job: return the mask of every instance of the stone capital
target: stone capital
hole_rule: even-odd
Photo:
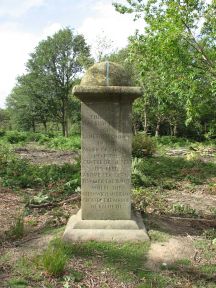
[[[142,89],[139,87],[118,86],[88,86],[76,85],[73,89],[72,93],[78,98],[82,101],[86,101],[91,100],[98,101],[101,99],[108,101],[111,101],[122,100],[131,102],[142,95]]]

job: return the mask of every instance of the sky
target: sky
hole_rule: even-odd
[[[39,41],[43,40],[52,35],[60,29],[64,27],[71,27],[78,33],[83,34],[88,44],[91,46],[93,55],[96,48],[97,39],[102,38],[106,35],[107,39],[112,43],[112,50],[120,49],[126,46],[128,37],[134,33],[136,29],[142,29],[144,24],[140,21],[133,22],[133,15],[122,15],[116,12],[112,4],[113,0],[0,0],[0,108],[5,108],[5,100],[16,83],[16,77],[25,73],[25,64],[29,58],[29,54],[33,52]],[[119,0],[115,2],[127,3],[123,0]]]

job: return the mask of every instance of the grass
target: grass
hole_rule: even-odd
[[[160,272],[155,272],[146,267],[147,254],[150,247],[150,242],[136,244],[132,243],[116,244],[118,243],[104,243],[91,241],[83,243],[66,244],[58,238],[50,242],[48,248],[39,255],[30,257],[24,256],[17,260],[11,268],[13,275],[7,283],[9,287],[15,287],[19,284],[27,287],[33,283],[35,287],[57,287],[61,284],[68,285],[72,285],[76,282],[80,283],[80,287],[82,287],[82,280],[85,280],[88,274],[84,271],[90,269],[91,277],[98,277],[102,273],[107,273],[121,283],[130,284],[135,288],[149,287],[156,288],[205,287],[209,288],[215,287],[213,278],[216,271],[216,264],[202,264],[198,266],[193,264],[189,259],[184,258],[166,266],[162,266]],[[169,236],[154,230],[150,235],[154,241],[166,241]],[[210,242],[206,243],[202,242],[202,246],[198,246],[201,252],[204,246],[207,248]],[[82,266],[76,264],[77,261],[81,261]],[[211,252],[211,260],[215,254]],[[103,286],[107,288],[113,286]],[[7,262],[10,262],[7,256]]]
[[[163,186],[168,181],[172,182],[175,181],[187,180],[191,183],[200,184],[212,177],[216,177],[216,164],[212,163],[208,163],[202,162],[198,160],[186,160],[183,158],[160,156],[156,158],[147,158],[141,161],[137,167],[140,171],[146,177],[146,181],[147,182],[143,181],[143,187],[158,186]]]
[[[67,260],[67,256],[64,250],[64,246],[60,241],[54,245],[51,243],[43,253],[41,257],[41,261],[43,266],[47,272],[51,275],[56,277],[62,275],[64,271]]]
[[[172,190],[173,194],[179,191],[188,191],[188,193],[196,191],[198,189],[203,189],[198,185],[206,185],[209,189],[204,191],[210,195],[216,195],[216,192],[214,183],[216,175],[216,162],[211,161],[205,162],[200,159],[188,159],[185,157],[173,157],[167,156],[162,153],[154,157],[138,158],[134,159],[132,167],[133,198],[134,206],[138,209],[145,212],[150,207],[156,209],[161,213],[166,213],[178,216],[192,217],[194,218],[199,217],[203,217],[203,213],[190,206],[191,203],[181,203],[181,199],[169,206],[166,200],[166,198],[170,190]],[[210,212],[213,217],[215,214],[214,208],[212,207]],[[216,159],[213,154],[212,159]]]
[[[28,282],[26,280],[19,278],[17,278],[13,279],[12,277],[12,279],[8,281],[8,286],[11,288],[23,288],[28,287]]]
[[[163,268],[157,273],[146,266],[147,255],[150,247],[150,243],[137,244],[123,243],[125,244],[91,242],[66,245],[58,239],[50,243],[47,249],[39,255],[23,256],[14,263],[8,266],[10,278],[7,282],[7,287],[72,287],[75,282],[79,283],[82,288],[82,281],[88,277],[85,271],[89,271],[98,277],[104,273],[125,284],[133,283],[134,288],[178,288],[182,287],[211,288],[216,287],[212,278],[215,274],[215,264],[212,259],[216,252],[216,245],[212,245],[212,241],[215,237],[215,229],[209,229],[204,232],[201,238],[195,242],[196,249],[200,250],[205,263],[194,263],[188,259],[182,259]],[[204,184],[209,187],[209,194],[215,196],[215,190],[216,164],[212,162],[204,162],[195,153],[186,157],[169,157],[164,153],[169,148],[176,148],[181,147],[188,148],[192,147],[200,150],[205,145],[182,139],[164,137],[156,139],[159,148],[157,156],[140,158],[135,161],[133,169],[133,202],[135,207],[141,211],[146,211],[150,207],[158,213],[166,213],[170,212],[174,215],[180,215],[190,217],[195,217],[199,216],[196,210],[178,201],[167,211],[166,197],[170,190],[181,192],[180,187],[184,183],[184,189],[189,192]],[[80,186],[80,163],[73,165],[66,164],[61,166],[53,165],[37,165],[18,158],[11,151],[11,147],[24,145],[30,141],[34,141],[38,145],[52,149],[80,149],[80,136],[76,135],[67,139],[53,135],[29,135],[23,140],[21,135],[9,137],[17,139],[8,141],[9,135],[0,136],[0,171],[1,183],[12,188],[13,190],[27,188],[38,189],[38,193],[33,195],[28,201],[33,204],[39,204],[65,197]],[[148,231],[152,242],[167,242],[171,236],[156,229]],[[19,238],[22,234],[22,221],[17,221],[13,234]],[[63,212],[57,208],[52,209],[53,217],[60,218]],[[6,261],[1,257],[0,266],[10,262],[7,255]],[[43,233],[55,234],[54,230],[47,230]],[[76,262],[83,264],[81,268],[76,266]],[[104,282],[104,288],[109,286]],[[45,208],[43,213],[49,212]],[[59,231],[63,232],[62,226]]]
[[[211,240],[203,239],[197,239],[199,240],[195,241],[195,248],[196,248],[202,251],[202,257],[203,257],[208,261],[213,260],[211,259],[215,259],[216,251],[216,246],[214,245],[212,245],[212,241]]]
[[[44,188],[49,187],[49,189],[53,186],[57,187],[59,182],[64,192],[71,191],[75,191],[78,186],[80,186],[80,162],[73,164],[66,163],[60,166],[55,164],[49,165],[37,165],[29,163],[27,160],[18,158],[11,150],[5,147],[0,147],[0,174],[2,185],[13,188],[33,188],[40,187]]]
[[[118,274],[123,274],[123,278],[127,277],[130,275],[138,275],[141,269],[142,263],[146,260],[146,256],[149,248],[149,243],[136,244],[132,243],[117,244],[113,243],[103,243],[97,242],[91,241],[93,242],[89,242],[81,244],[75,244],[71,246],[71,250],[72,254],[76,256],[89,257],[94,257],[95,255],[103,257],[103,261],[105,265],[112,269],[114,273],[121,272]]]
[[[150,236],[151,241],[158,242],[165,242],[169,240],[170,236],[170,235],[164,232],[159,231],[155,230],[149,230],[148,232],[149,238]]]
[[[12,227],[11,227],[9,231],[7,231],[7,236],[11,239],[16,240],[22,238],[24,235],[24,218],[22,214],[21,216],[19,216],[16,220],[16,221]]]

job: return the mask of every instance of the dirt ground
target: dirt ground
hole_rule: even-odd
[[[169,238],[165,241],[151,242],[151,245],[148,256],[146,266],[153,271],[159,271],[160,267],[168,265],[182,259],[190,259],[191,263],[202,262],[202,251],[197,250],[194,244],[206,228],[216,227],[216,219],[208,219],[208,211],[216,208],[216,199],[215,195],[206,193],[207,185],[198,185],[195,190],[188,193],[188,189],[183,189],[176,194],[176,190],[167,191],[166,200],[170,205],[178,202],[184,205],[189,205],[204,215],[206,219],[192,219],[162,215],[150,213],[145,221],[147,229],[154,229],[159,231],[169,233]],[[14,262],[18,258],[24,255],[28,255],[31,253],[40,253],[57,234],[50,233],[42,234],[41,231],[45,226],[56,227],[64,225],[70,215],[75,214],[79,208],[80,203],[77,199],[76,201],[65,201],[59,208],[61,212],[59,216],[55,209],[49,209],[45,212],[41,213],[38,209],[34,209],[34,213],[25,216],[25,223],[28,232],[22,240],[11,243],[5,242],[0,249],[0,254],[8,253],[13,256]],[[11,190],[0,187],[0,195],[1,199],[0,204],[0,241],[5,232],[11,229],[17,218],[24,209],[24,204],[21,197]],[[42,150],[28,147],[16,149],[16,153],[22,158],[27,159],[33,163],[38,164],[51,164],[74,163],[79,156],[77,152],[54,151],[44,149]],[[102,283],[109,283],[110,287],[135,287],[136,282],[127,285],[117,282],[109,276],[109,271],[104,270],[101,275],[94,275],[94,268],[100,263],[92,263],[92,266],[87,269],[83,267],[82,259],[76,259],[70,263],[79,271],[85,271],[85,274],[93,275],[96,277],[87,277],[88,281],[93,281],[93,283],[87,283],[88,287],[101,287]],[[5,267],[0,267],[0,282],[7,278]],[[62,235],[63,228],[58,234],[58,237]],[[213,183],[216,179],[211,179]]]
[[[54,150],[42,149],[31,147],[31,145],[29,145],[24,148],[16,148],[15,151],[22,159],[26,159],[30,161],[31,163],[36,164],[54,164],[61,165],[65,163],[69,163],[72,164],[76,161],[79,156],[79,153],[75,151],[58,151]]]
[[[6,230],[7,232],[20,214],[24,207],[21,197],[10,190],[2,187],[0,187],[0,236],[0,240]]]
[[[179,185],[178,190],[175,189],[167,191],[166,195],[164,197],[165,202],[167,207],[168,207],[172,210],[175,205],[185,207],[186,210],[188,206],[189,211],[188,212],[195,215],[191,215],[192,217],[196,217],[196,213],[203,218],[215,218],[216,212],[216,185],[211,187],[207,184],[197,185],[192,188],[188,188],[188,183],[181,182]],[[214,177],[208,180],[211,183],[216,183],[216,178]],[[185,214],[187,214],[186,212],[185,210]]]

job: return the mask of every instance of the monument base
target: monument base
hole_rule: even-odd
[[[132,213],[132,220],[81,220],[81,210],[79,210],[77,214],[72,216],[69,220],[64,233],[63,238],[66,242],[79,242],[88,241],[95,240],[93,241],[114,242],[139,242],[150,241],[144,225],[141,215],[138,213]]]

